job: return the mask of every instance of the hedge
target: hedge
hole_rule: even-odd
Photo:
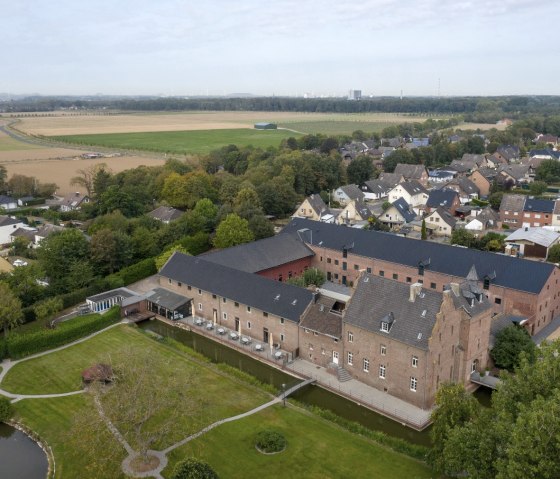
[[[110,282],[119,282],[121,286],[130,284],[157,273],[157,270],[155,262],[155,258],[148,258],[124,268],[114,274],[107,277],[106,280]]]
[[[116,323],[120,320],[120,307],[116,306],[104,314],[92,314],[81,316],[60,324],[54,329],[47,329],[26,333],[18,334],[16,333],[9,335],[7,343],[8,356],[12,359],[18,359],[67,344]]]

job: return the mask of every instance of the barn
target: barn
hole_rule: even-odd
[[[260,122],[262,123],[256,123],[254,126],[255,129],[264,130],[268,130],[277,129],[277,124],[264,122]]]

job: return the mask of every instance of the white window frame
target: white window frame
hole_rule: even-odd
[[[410,390],[414,392],[417,392],[418,383],[418,379],[415,377],[411,377],[410,380]]]
[[[202,303],[198,303],[198,310],[201,311],[202,311]]]
[[[386,356],[387,349],[385,345],[381,345],[380,348],[380,352],[381,356]]]
[[[351,332],[349,332],[347,333],[348,337],[348,342],[351,343],[353,342],[353,333]]]
[[[369,373],[369,359],[365,358],[363,360],[363,371]]]
[[[382,364],[380,364],[379,367],[379,378],[384,379],[386,379],[386,366]]]
[[[353,365],[353,353],[351,352],[347,352],[347,364],[351,366]]]
[[[412,367],[417,368],[418,366],[418,357],[416,356],[412,356],[412,360],[411,363]]]
[[[384,332],[389,332],[389,323],[382,321],[381,324],[381,331]]]

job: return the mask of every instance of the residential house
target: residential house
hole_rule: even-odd
[[[17,208],[17,201],[15,198],[8,196],[4,195],[0,195],[0,209],[3,209],[7,211],[12,210]]]
[[[366,202],[367,201],[382,199],[387,197],[389,192],[393,186],[380,179],[373,179],[365,182],[362,186],[362,190],[364,194]]]
[[[486,158],[486,164],[488,168],[492,168],[495,169],[502,165],[506,165],[509,163],[508,162],[505,158],[498,154],[494,154],[489,156]]]
[[[546,134],[538,134],[534,140],[532,141],[535,143],[545,143],[549,145],[549,146],[553,148],[559,146],[560,146],[560,138],[554,135]]]
[[[474,199],[478,199],[480,195],[480,191],[478,187],[474,182],[469,179],[465,177],[458,177],[447,184],[445,188],[451,189],[457,192],[462,205],[469,203]]]
[[[18,206],[21,207],[29,206],[31,204],[36,200],[36,198],[32,196],[23,196],[25,197],[18,198],[17,201]]]
[[[319,194],[312,194],[306,198],[298,207],[295,212],[293,216],[299,217],[303,217],[317,221],[321,221],[324,217],[330,213],[329,209]]]
[[[352,184],[339,187],[333,191],[333,199],[343,206],[346,206],[350,202],[354,200],[364,201],[365,195],[357,185]]]
[[[439,236],[450,236],[455,227],[457,220],[455,216],[448,210],[442,207],[438,207],[430,213],[425,219],[426,227],[429,233]]]
[[[555,208],[555,201],[535,199],[526,195],[510,194],[504,194],[500,207],[500,221],[512,228],[544,226],[552,226],[553,212]]]
[[[425,147],[429,146],[429,138],[412,138],[411,140],[404,145],[406,149],[413,149],[421,147]]]
[[[486,159],[484,155],[480,155],[472,154],[465,153],[461,159],[456,159],[452,161],[448,168],[449,169],[455,171],[460,174],[469,174],[478,169],[482,167],[486,166]]]
[[[513,145],[500,145],[496,150],[495,154],[500,156],[505,159],[509,163],[513,162],[511,161],[516,161],[520,159],[520,147]]]
[[[382,138],[381,141],[381,145],[387,147],[397,148],[402,146],[404,143],[404,139],[401,137],[396,137],[392,138]]]
[[[560,229],[560,200],[556,200],[555,203],[553,211],[552,222],[551,224],[555,227]]]
[[[37,230],[34,236],[34,247],[38,247],[43,240],[48,237],[55,233],[62,231],[64,227],[47,223],[45,223]]]
[[[161,206],[146,214],[150,217],[165,224],[169,224],[172,221],[179,219],[184,213],[184,212],[175,208],[167,206]]]
[[[497,228],[499,219],[499,215],[494,209],[488,206],[483,209],[477,212],[473,215],[472,211],[470,216],[466,218],[466,222],[465,229],[472,231],[483,231],[488,229]]]
[[[388,197],[388,201],[392,203],[401,198],[402,198],[410,205],[414,208],[422,207],[427,203],[429,192],[417,181],[411,180],[413,181],[406,181],[399,184],[389,191]]]
[[[11,234],[17,230],[26,226],[22,221],[10,216],[0,216],[0,245],[3,245],[11,243]]]
[[[390,207],[385,210],[378,220],[387,225],[393,227],[405,224],[410,223],[416,219],[417,214],[404,198],[401,197],[392,203]]]
[[[59,203],[60,207],[60,211],[67,212],[81,209],[82,204],[86,204],[90,202],[89,196],[83,195],[79,192],[75,192],[68,195],[62,199]]]
[[[379,179],[380,180],[392,187],[396,186],[397,185],[405,180],[402,174],[392,173],[386,173],[384,172],[380,174]]]
[[[34,243],[35,239],[35,235],[37,231],[37,229],[26,225],[18,228],[10,234],[10,242],[12,243],[19,237],[23,238],[30,243]]]
[[[429,170],[429,183],[447,183],[452,180],[457,176],[457,172],[453,170],[435,169],[437,170]]]
[[[429,176],[426,168],[422,165],[404,164],[400,163],[396,165],[394,172],[399,175],[402,175],[405,180],[413,180],[417,181],[423,185],[427,185],[429,178]]]
[[[368,219],[375,217],[371,209],[362,201],[357,200],[353,200],[346,206],[338,216],[337,220],[338,224],[352,225],[358,223],[358,224],[362,223],[367,224]]]
[[[526,184],[532,182],[534,178],[531,175],[529,165],[523,164],[515,164],[511,165],[503,165],[498,168],[496,179],[497,183],[501,185],[513,185],[511,186]]]
[[[552,149],[533,149],[535,150],[530,150],[529,155],[530,158],[539,158],[545,160],[560,160],[560,152]]]
[[[511,234],[505,239],[506,245],[506,254],[521,255],[528,257],[532,257],[546,259],[549,251],[552,246],[560,243],[560,233],[540,227],[522,227]]]
[[[468,178],[475,184],[479,191],[480,197],[486,197],[490,194],[491,188],[497,174],[496,170],[488,168],[480,168],[472,173]]]
[[[465,281],[461,284],[454,283],[447,286],[444,291],[434,291],[419,283],[408,285],[367,273],[358,278],[356,289],[343,317],[344,367],[353,378],[423,409],[429,409],[434,405],[436,391],[441,383],[451,381],[471,387],[470,378],[472,372],[482,369],[488,364],[488,346],[491,318],[491,306],[476,281]]]
[[[427,214],[439,208],[442,208],[448,211],[453,215],[455,214],[456,210],[461,204],[458,193],[455,190],[446,188],[435,190],[430,190],[428,198],[425,207]]]

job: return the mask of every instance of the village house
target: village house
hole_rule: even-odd
[[[480,191],[477,185],[472,181],[468,178],[464,177],[458,177],[447,184],[445,188],[453,190],[457,192],[459,197],[460,203],[462,205],[469,203],[474,199],[478,199],[479,197]]]
[[[365,195],[357,185],[351,184],[353,185],[348,185],[342,186],[338,188],[333,191],[333,197],[340,205],[345,206],[352,201],[355,200],[363,201],[365,199]]]
[[[425,219],[426,227],[429,233],[438,236],[451,236],[457,222],[456,217],[448,210],[442,207],[436,207]]]
[[[500,221],[512,228],[529,227],[548,226],[552,225],[553,217],[553,212],[555,208],[555,201],[535,199],[526,195],[510,194],[505,194],[500,205]]]
[[[316,221],[321,221],[326,214],[327,216],[330,212],[329,209],[319,194],[312,194],[306,198],[297,208],[293,216],[307,218]]]
[[[404,198],[399,198],[391,204],[391,206],[385,210],[381,216],[379,216],[378,220],[392,228],[413,222],[416,218],[417,214]]]
[[[60,206],[60,212],[67,212],[72,211],[79,210],[84,203],[89,203],[89,196],[83,195],[79,192],[75,192],[68,195],[61,199],[58,203]]]
[[[367,223],[368,219],[374,217],[372,210],[365,203],[361,201],[356,200],[350,202],[342,211],[338,216],[337,219],[338,224],[352,225],[358,223],[362,222]]]
[[[479,191],[480,197],[486,197],[490,194],[492,185],[494,181],[497,174],[496,170],[488,168],[480,168],[472,173],[468,178],[471,181],[475,184]]]
[[[483,231],[488,229],[497,228],[499,219],[499,214],[493,210],[489,205],[483,209],[479,211],[472,210],[469,216],[464,220],[466,220],[465,229],[472,231]]]
[[[522,227],[511,234],[505,239],[506,245],[506,254],[546,259],[550,248],[555,245],[560,243],[560,233],[540,227]]]
[[[152,218],[165,224],[169,224],[172,221],[179,219],[184,213],[184,212],[175,208],[166,206],[161,206],[146,214],[147,216]]]
[[[560,146],[560,138],[554,135],[546,134],[538,134],[533,141],[535,143],[545,143],[551,147],[553,148],[559,146]]]
[[[500,155],[495,153],[487,157],[486,158],[486,164],[488,168],[496,169],[502,165],[506,165],[509,163],[508,162],[505,158]]]
[[[429,176],[426,168],[422,165],[406,164],[398,163],[395,168],[394,173],[402,176],[406,180],[415,180],[425,186],[428,184]]]
[[[555,201],[555,204],[552,217],[552,226],[557,227],[554,229],[560,229],[560,200],[556,200],[558,201]]]
[[[413,180],[411,181],[406,181],[399,184],[389,191],[388,197],[388,201],[392,203],[402,198],[410,205],[414,208],[423,207],[427,202],[429,194],[422,184],[417,181]]]
[[[394,187],[405,180],[403,176],[403,175],[395,173],[388,173],[382,172],[379,176],[379,180],[380,180],[389,185],[391,188]]]
[[[498,168],[496,178],[497,183],[501,185],[509,185],[513,186],[518,185],[527,184],[533,181],[534,177],[531,175],[529,165],[523,164],[516,164],[514,165],[505,165]]]
[[[11,235],[17,230],[26,227],[25,223],[19,220],[14,217],[6,216],[0,216],[0,245],[11,243],[12,241]]]
[[[6,210],[7,211],[12,210],[17,208],[17,201],[16,199],[9,196],[4,195],[0,195],[0,209]]]
[[[389,192],[393,186],[380,179],[374,179],[363,182],[362,189],[366,201],[370,201],[382,199],[387,197]]]
[[[430,190],[428,198],[425,207],[426,213],[430,213],[439,208],[442,208],[448,211],[453,215],[455,214],[456,210],[461,204],[458,193],[455,190],[446,188],[435,190]]]
[[[439,169],[435,170],[429,170],[429,183],[447,183],[455,178],[458,172],[452,170]]]
[[[503,158],[509,163],[520,159],[520,147],[513,145],[501,145],[496,149],[495,155],[500,156]]]
[[[552,149],[534,149],[529,152],[529,158],[536,158],[544,160],[560,160],[560,152]]]

